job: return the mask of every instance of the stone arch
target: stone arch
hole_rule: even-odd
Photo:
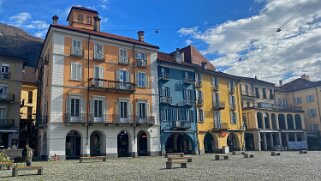
[[[81,154],[81,135],[78,131],[74,130],[72,130],[68,132],[66,136],[65,149],[66,160],[67,159],[72,159],[79,158]]]
[[[117,149],[118,157],[130,157],[131,155],[130,150],[131,152],[131,141],[130,136],[128,132],[129,131],[123,130],[119,132],[117,136]]]
[[[93,156],[105,156],[106,154],[106,138],[104,133],[96,130],[92,132],[90,136],[90,155]]]
[[[183,152],[187,154],[191,154],[195,153],[195,149],[196,145],[192,138],[192,137],[185,133],[173,133],[167,137],[165,144],[165,151],[168,153]]]
[[[257,115],[257,120],[258,128],[263,129],[263,116],[261,112],[258,112]]]
[[[204,152],[207,153],[214,153],[218,148],[218,142],[216,136],[210,133],[206,133],[206,135],[204,137],[204,142],[203,140],[204,146]]]
[[[227,138],[227,144],[229,147],[230,151],[239,151],[241,147],[240,145],[240,141],[238,137],[235,133],[230,133]]]
[[[149,156],[150,154],[150,136],[147,131],[143,130],[142,130],[138,132],[137,137],[137,150],[138,156]]]
[[[272,128],[273,129],[278,129],[276,117],[276,114],[274,113],[271,114],[271,118],[272,126],[271,124]]]
[[[262,114],[264,114],[263,118],[264,116],[264,121],[265,129],[270,129],[271,128],[270,123],[270,117],[268,113],[266,112]]]
[[[279,125],[279,129],[286,129],[286,123],[285,120],[286,122],[284,114],[279,114],[278,117]]]
[[[302,123],[301,116],[298,114],[296,114],[295,117],[295,123],[296,129],[304,129],[302,127]]]
[[[290,130],[294,129],[294,124],[293,115],[291,114],[287,114],[287,119],[288,129],[292,129]]]

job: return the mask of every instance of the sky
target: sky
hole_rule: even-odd
[[[45,0],[0,0],[0,22],[16,26],[35,36],[44,38],[49,26],[52,21],[51,17],[56,14],[59,18],[58,24],[67,25],[66,18],[71,6],[82,6],[97,10],[101,19],[101,31],[112,33],[137,39],[137,32],[141,30],[145,31],[145,41],[160,47],[160,51],[168,53],[191,44],[199,49],[204,56],[213,63],[217,70],[231,74],[252,77],[276,83],[280,80],[287,82],[299,77],[304,74],[308,74],[311,80],[321,80],[321,0],[315,0],[192,0],[81,0],[57,0],[53,1]],[[279,27],[281,31],[277,32]]]

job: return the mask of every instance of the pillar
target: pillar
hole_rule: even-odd
[[[282,137],[281,132],[278,133],[279,141],[279,145],[282,146],[283,145],[282,142]]]
[[[270,142],[272,150],[274,150],[274,144],[273,137],[273,133],[268,134],[270,135]]]
[[[289,133],[286,133],[286,144],[288,148],[289,137]]]
[[[263,133],[263,144],[264,150],[267,150],[267,144],[266,133]]]
[[[294,141],[297,142],[297,133],[294,133]]]
[[[260,132],[258,131],[253,133],[254,147],[256,151],[261,151],[261,139]]]

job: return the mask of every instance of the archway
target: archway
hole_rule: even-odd
[[[285,118],[286,117],[282,114],[279,114],[278,117],[279,125],[279,129],[286,129]]]
[[[298,114],[296,114],[295,117],[295,123],[296,129],[302,129],[302,127],[301,116]]]
[[[263,129],[263,121],[262,114],[263,113],[259,112],[257,114],[257,120],[258,128]]]
[[[245,133],[244,136],[245,143],[245,147],[247,151],[254,151],[255,149],[254,138],[253,133]]]
[[[65,149],[66,159],[75,159],[80,157],[81,147],[81,138],[80,134],[76,131],[73,130],[69,132],[66,137],[66,142]]]
[[[207,133],[204,138],[204,152],[207,153],[214,153],[217,147],[216,142],[213,137],[212,134],[208,133]]]
[[[292,114],[288,114],[287,116],[287,120],[288,128],[289,129],[293,130],[294,129],[294,125],[293,116]]]
[[[131,156],[129,154],[129,137],[127,132],[126,131],[122,131],[118,134],[117,139],[117,143],[118,157],[127,157]]]
[[[138,156],[147,156],[149,155],[148,148],[148,137],[146,133],[147,132],[141,131],[140,131],[137,136],[138,144],[137,143]]]
[[[276,116],[273,112],[271,115],[272,127],[272,129],[277,129],[277,125]]]
[[[269,114],[265,112],[264,114],[263,112],[264,116],[264,121],[265,129],[270,129],[270,123],[269,118]]]
[[[232,151],[239,151],[240,149],[239,139],[238,139],[237,135],[233,134],[235,133],[230,133],[227,139],[227,145],[229,146],[229,150]]]
[[[194,153],[195,148],[194,150],[195,145],[192,140],[187,134],[183,133],[172,133],[168,138],[166,142],[165,149],[166,152],[169,153],[182,152],[186,154],[190,154]]]
[[[105,140],[104,136],[101,132],[97,131],[95,131],[91,134],[90,139],[90,155],[93,156],[100,156],[105,155],[105,147],[104,140]]]

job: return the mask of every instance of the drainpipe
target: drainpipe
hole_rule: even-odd
[[[86,114],[87,112],[86,129],[86,155],[87,153],[89,142],[89,124],[90,114],[89,116],[90,112],[90,107],[89,90],[89,84],[90,86],[89,79],[90,57],[89,58],[90,51],[90,38],[91,38],[89,34],[88,36],[87,47],[88,51],[87,56],[87,107]]]
[[[136,153],[138,157],[138,147],[136,137],[136,122],[134,121],[136,121],[135,117],[136,119],[136,114],[134,114],[134,110],[133,108],[135,105],[135,113],[137,112],[136,108],[137,110],[135,99],[135,93],[133,93],[133,97],[132,112],[133,126],[133,137],[134,145],[136,145],[136,152],[137,153],[133,152],[133,145],[132,148],[132,157],[136,157]],[[135,49],[136,45],[134,44],[132,49],[134,57],[133,71],[134,73],[134,85],[136,82],[136,65],[135,67],[136,60]],[[128,82],[131,83],[131,81]],[[130,68],[130,63],[129,66]],[[129,77],[131,77],[130,75]]]
[[[198,125],[197,114],[197,110],[196,105],[194,108],[196,117],[195,122],[195,129],[196,131],[194,135],[195,135],[195,138],[197,149],[196,148],[197,152],[195,153],[200,155],[200,145],[198,139]],[[196,91],[194,91],[194,99],[196,102]],[[196,70],[195,72],[194,70],[194,80],[195,78]],[[194,83],[193,86],[194,84],[193,90],[196,90]],[[195,119],[195,116],[194,117]]]

